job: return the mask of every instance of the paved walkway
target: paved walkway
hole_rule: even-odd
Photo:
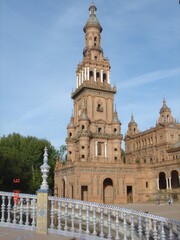
[[[27,230],[21,230],[4,227],[0,227],[0,240],[72,240],[75,238],[51,234],[46,235],[42,234],[37,234],[36,232]]]
[[[37,234],[36,232],[24,230],[20,230],[3,227],[0,227],[0,240],[73,240],[73,237],[66,237],[58,235],[50,234],[52,235]],[[152,214],[162,216],[180,221],[180,204],[174,204],[170,205],[164,204],[157,205],[153,204],[124,204],[119,206],[121,206],[121,207],[134,209],[139,211],[148,212]]]

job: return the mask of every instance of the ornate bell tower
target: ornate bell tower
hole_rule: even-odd
[[[116,86],[112,87],[110,83],[110,66],[108,58],[104,58],[103,51],[101,47],[101,36],[102,28],[96,16],[96,7],[93,2],[89,9],[90,13],[89,17],[83,29],[85,33],[85,47],[83,51],[83,61],[77,66],[76,75],[76,89],[72,92],[71,96],[74,102],[74,113],[67,128],[67,136],[66,140],[67,146],[67,162],[65,167],[59,163],[56,167],[57,185],[61,188],[57,193],[61,196],[64,191],[66,197],[72,197],[78,199],[102,202],[108,202],[113,203],[115,199],[113,192],[115,177],[112,173],[112,167],[116,169],[122,161],[121,158],[121,142],[122,138],[121,131],[121,125],[117,113],[114,109],[114,95],[116,92]],[[107,191],[106,187],[109,187]]]

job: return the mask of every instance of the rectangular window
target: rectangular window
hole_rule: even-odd
[[[98,156],[101,156],[103,151],[102,152],[103,144],[104,143],[98,142],[97,147],[98,147],[97,151],[98,149]]]

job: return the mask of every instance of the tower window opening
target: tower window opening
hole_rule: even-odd
[[[94,37],[94,46],[98,45],[97,44],[97,37]]]
[[[98,152],[98,156],[101,156],[102,155],[102,151],[103,143],[99,142],[98,143],[97,148]]]
[[[167,122],[169,122],[169,115],[167,115]]]
[[[90,78],[94,77],[93,76],[93,71],[90,71]]]
[[[97,56],[94,56],[94,59],[97,60]]]
[[[81,129],[84,130],[85,128],[84,124],[83,126],[82,124]]]
[[[82,159],[86,158],[84,157],[86,156],[82,155]]]
[[[98,128],[98,133],[101,133],[102,132],[102,128]]]
[[[115,127],[114,129],[114,133],[117,133],[117,129]]]
[[[148,184],[149,185],[147,181],[146,183],[146,188],[148,188]]]
[[[117,157],[114,157],[114,160],[117,160]]]
[[[98,71],[96,74],[97,79],[101,78],[100,77],[100,73]]]
[[[117,151],[117,148],[114,148],[114,151]]]
[[[135,127],[134,130],[134,134],[136,130],[136,129]]]
[[[97,106],[97,111],[99,112],[103,112],[103,108],[101,104],[99,102]]]
[[[72,133],[70,131],[69,136],[70,137],[72,137]]]
[[[70,152],[69,150],[69,154],[72,154],[71,150]]]
[[[104,73],[103,76],[103,82],[107,81],[106,80],[106,73]]]
[[[82,146],[82,150],[83,149],[86,147]]]

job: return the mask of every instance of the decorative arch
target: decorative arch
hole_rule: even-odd
[[[172,171],[171,172],[171,185],[172,189],[176,189],[180,187],[179,180],[179,178],[178,171],[174,170]]]
[[[113,204],[113,182],[111,178],[106,178],[105,180],[104,178],[103,185],[103,203],[108,204]]]
[[[166,189],[167,188],[166,179],[166,174],[164,172],[160,172],[159,175],[159,189]]]

